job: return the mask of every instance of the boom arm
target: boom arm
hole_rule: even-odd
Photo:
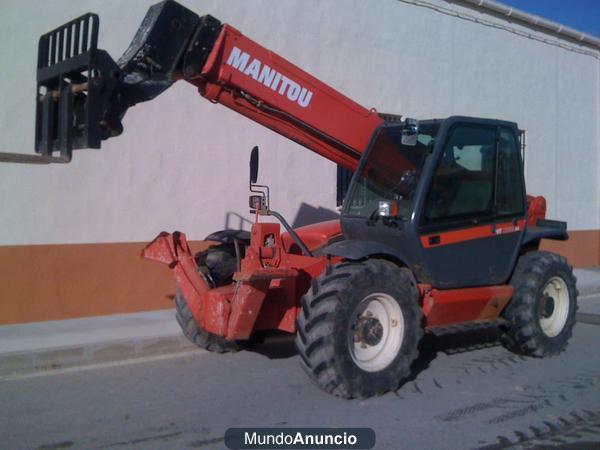
[[[89,13],[41,36],[38,53],[38,91],[36,125],[36,152],[40,153],[42,162],[70,162],[72,148],[100,148],[101,141],[120,134],[122,130],[121,120],[129,107],[157,96],[177,80],[183,79],[197,86],[202,96],[213,102],[222,104],[281,134],[338,164],[354,169],[373,132],[383,121],[374,110],[366,109],[284,59],[243,35],[236,29],[208,15],[201,17],[172,0],[166,0],[150,8],[131,44],[116,64],[105,51],[97,49],[98,17]]]
[[[254,42],[229,25],[224,25],[202,69],[188,80],[198,85],[203,96],[237,111],[337,163],[353,169],[374,131],[383,121],[374,111],[364,108],[279,56]]]

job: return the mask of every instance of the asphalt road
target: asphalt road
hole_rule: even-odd
[[[126,449],[224,448],[223,435],[228,427],[253,426],[270,427],[308,426],[335,427],[370,427],[375,429],[378,449],[545,448],[552,445],[561,448],[600,448],[600,315],[587,315],[577,324],[569,349],[558,357],[540,360],[520,357],[510,353],[498,345],[494,328],[478,332],[462,332],[426,338],[413,378],[397,392],[364,401],[344,400],[331,397],[314,387],[301,370],[288,342],[279,340],[251,352],[223,355],[196,352],[174,357],[68,371],[0,382],[0,449]]]

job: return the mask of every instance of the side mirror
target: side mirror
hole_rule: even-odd
[[[259,150],[258,146],[254,146],[251,152],[250,159],[249,168],[250,166],[250,182],[252,183],[256,183],[258,175],[259,159]]]
[[[418,135],[419,127],[418,121],[415,119],[405,118],[404,125],[402,131],[401,144],[409,146],[415,146],[417,143],[417,139]]]

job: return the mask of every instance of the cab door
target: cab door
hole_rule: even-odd
[[[524,214],[522,206],[523,198],[522,178],[518,148],[515,144],[515,159],[506,158],[507,151],[511,156],[512,147],[501,146],[501,139],[510,129],[489,121],[455,121],[441,135],[443,146],[437,153],[437,161],[431,175],[421,213],[419,230],[424,262],[433,287],[448,288],[490,285],[505,283],[515,258],[523,226],[518,220]]]
[[[497,154],[495,204],[495,231],[494,250],[496,258],[494,270],[499,283],[507,282],[512,272],[521,247],[521,241],[525,231],[526,215],[526,201],[523,164],[520,151],[519,133],[517,127],[503,126],[497,127]]]

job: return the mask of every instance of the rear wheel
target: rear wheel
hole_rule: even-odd
[[[236,341],[230,341],[221,336],[208,332],[198,325],[193,316],[181,292],[178,289],[175,300],[176,310],[176,319],[182,329],[184,335],[193,343],[202,348],[210,351],[219,353],[232,352],[236,351],[240,349],[240,344]]]
[[[196,254],[195,258],[201,275],[213,288],[226,285],[232,282],[232,278],[237,268],[237,261],[233,245],[224,244],[211,247],[204,251]],[[230,341],[221,336],[208,332],[197,324],[181,292],[178,290],[175,298],[176,314],[177,321],[181,327],[184,335],[192,342],[198,346],[207,350],[220,353],[238,351],[241,345],[236,341]]]
[[[511,350],[528,355],[540,357],[558,354],[565,349],[574,327],[577,304],[576,280],[569,265],[564,257],[549,252],[533,251],[520,257],[511,280],[514,290],[513,298],[502,315],[508,322],[503,339],[506,346]]]
[[[311,379],[324,390],[335,395],[348,398],[373,396],[397,389],[403,379],[409,375],[411,363],[417,356],[417,346],[422,334],[421,322],[422,314],[418,302],[418,294],[412,274],[390,262],[382,260],[369,260],[361,263],[343,263],[333,267],[326,273],[313,280],[312,287],[301,299],[302,309],[297,320],[296,346],[301,357],[301,364]]]
[[[194,256],[199,269],[212,287],[218,287],[230,284],[233,280],[233,275],[237,269],[237,261],[234,244],[221,244],[210,247]],[[243,246],[240,245],[240,251],[243,251]]]

